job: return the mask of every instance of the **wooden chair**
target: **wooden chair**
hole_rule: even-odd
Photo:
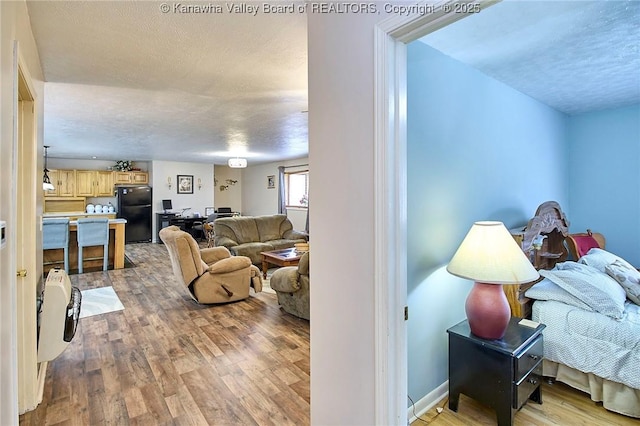
[[[569,251],[572,257],[572,260],[576,261],[585,254],[592,248],[598,248],[605,249],[605,237],[600,233],[594,233],[590,230],[588,228],[586,233],[569,234],[565,240]]]

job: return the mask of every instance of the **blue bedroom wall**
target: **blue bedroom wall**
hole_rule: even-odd
[[[605,234],[607,250],[619,255],[640,268],[640,104],[628,107],[583,114],[569,118],[568,160],[569,180],[569,203],[567,211],[571,232],[583,232],[588,229]]]
[[[448,380],[448,343],[446,329],[465,318],[464,303],[472,283],[449,275],[444,268],[475,220],[501,220],[509,228],[525,224],[543,201],[554,200],[565,206],[568,197],[566,159],[567,117],[521,93],[419,42],[408,44],[408,77],[407,116],[408,138],[408,302],[409,306],[408,341],[409,396],[416,402]]]

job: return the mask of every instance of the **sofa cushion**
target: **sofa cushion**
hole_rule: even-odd
[[[268,242],[269,244],[273,246],[273,250],[278,250],[295,247],[294,246],[294,241],[286,239],[276,239]]]
[[[235,217],[233,218],[223,218],[217,219],[214,223],[216,237],[227,237],[239,244],[260,241],[260,238],[256,222],[253,217]]]
[[[230,249],[231,253],[237,256],[246,256],[250,258],[253,264],[261,264],[262,257],[260,253],[264,251],[268,251],[275,250],[271,244],[258,242],[251,242],[249,243],[241,244]]]
[[[236,256],[224,259],[223,259],[211,265],[208,269],[209,273],[218,274],[232,272],[246,268],[249,268],[251,265],[251,260],[244,256]]]
[[[281,229],[282,226],[285,221],[289,222],[286,215],[278,214],[279,215],[260,216],[254,217],[260,237],[259,241],[264,242],[281,239],[283,235]]]

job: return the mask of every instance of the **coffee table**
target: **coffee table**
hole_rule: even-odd
[[[267,277],[268,265],[271,264],[282,267],[289,266],[297,266],[301,257],[305,253],[297,251],[295,248],[289,248],[285,249],[261,252],[262,258],[262,264],[263,278],[266,279]]]

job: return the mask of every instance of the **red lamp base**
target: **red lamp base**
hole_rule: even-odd
[[[465,309],[467,317],[472,333],[477,336],[484,339],[501,339],[504,335],[508,325],[511,315],[510,308],[505,294],[501,285],[476,282],[473,287],[466,300]]]

